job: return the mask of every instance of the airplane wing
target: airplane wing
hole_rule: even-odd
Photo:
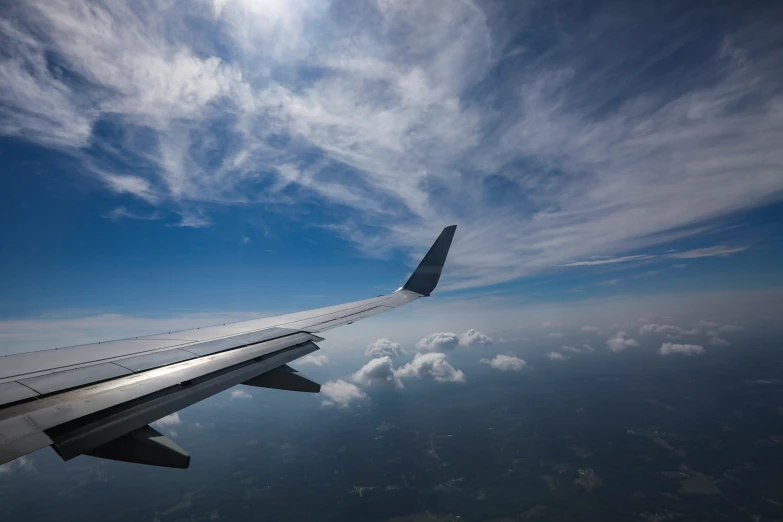
[[[451,226],[444,229],[404,286],[393,293],[351,303],[273,317],[147,336],[4,356],[0,358],[0,465],[50,445],[66,461],[81,455],[145,464],[187,469],[191,458],[184,450],[151,427],[150,423],[238,384],[303,392],[320,392],[320,386],[286,365],[319,349],[315,343],[324,339],[316,334],[395,308],[430,294],[438,283],[456,228]]]

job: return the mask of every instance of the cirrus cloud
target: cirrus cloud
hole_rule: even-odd
[[[205,10],[203,2],[46,0],[18,3],[0,26],[4,62],[0,70],[0,134],[65,152],[111,192],[131,195],[180,218],[176,226],[205,227],[214,222],[201,208],[260,203],[283,209],[305,200],[330,207],[331,229],[367,253],[398,247],[417,259],[439,221],[457,220],[465,224],[449,261],[446,288],[467,288],[505,282],[555,266],[594,267],[646,261],[656,256],[642,251],[671,240],[704,233],[715,220],[780,199],[783,190],[780,119],[783,47],[777,12],[729,4],[718,14],[703,15],[671,2],[666,9],[634,11],[632,26],[656,28],[643,33],[627,31],[628,15],[623,4],[605,3],[600,8],[563,10],[552,20],[549,3],[526,3],[510,12],[468,2],[359,2],[350,14],[325,2],[260,2],[220,0]],[[693,259],[734,254],[746,247],[712,246],[658,257]],[[681,26],[698,28],[705,22],[715,28],[711,39],[678,36]],[[511,44],[532,31],[539,35],[534,51],[515,53]],[[681,58],[694,52],[703,58],[685,68]]]

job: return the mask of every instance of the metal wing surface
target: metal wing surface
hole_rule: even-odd
[[[0,465],[46,446],[51,446],[66,461],[83,454],[122,461],[179,468],[188,468],[190,457],[184,450],[148,425],[154,421],[238,384],[304,392],[319,392],[320,386],[289,367],[288,363],[319,349],[315,343],[324,339],[316,334],[395,308],[430,294],[438,282],[456,227],[446,227],[404,286],[393,293],[350,303],[273,317],[120,340],[18,354],[0,357]]]

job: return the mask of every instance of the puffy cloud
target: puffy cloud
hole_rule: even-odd
[[[400,344],[391,341],[385,338],[379,338],[370,344],[363,354],[374,358],[386,356],[392,357],[396,357],[404,353]]]
[[[607,347],[614,352],[619,352],[624,350],[630,347],[638,347],[639,343],[634,339],[628,337],[625,331],[618,331],[615,335],[609,338],[606,342]]]
[[[591,353],[595,351],[589,344],[584,344],[580,347],[578,347],[565,345],[561,347],[561,351],[576,353]]]
[[[252,398],[252,395],[246,391],[241,389],[237,389],[232,391],[230,396],[232,400],[239,399],[248,399]]]
[[[713,346],[725,347],[730,345],[730,343],[726,340],[720,337],[716,336],[714,336],[709,340],[709,344]]]
[[[321,394],[327,398],[322,403],[323,406],[334,406],[340,408],[345,408],[356,402],[363,401],[369,397],[355,385],[343,380],[337,380],[335,381],[329,381],[321,387]]]
[[[422,339],[416,344],[416,348],[422,351],[427,351],[431,352],[438,351],[445,351],[452,350],[458,346],[460,342],[460,338],[457,334],[448,332],[440,332],[431,334]]]
[[[0,464],[0,476],[13,473],[15,471],[33,472],[35,469],[32,459],[27,456],[23,456],[4,464]]]
[[[454,350],[458,345],[469,346],[491,345],[493,341],[490,337],[474,329],[469,329],[466,333],[459,335],[449,332],[441,332],[431,334],[419,341],[416,346],[418,350],[432,352],[445,351]]]
[[[564,337],[564,334],[556,332],[551,332],[553,333],[549,333],[548,336],[550,338],[560,338]]]
[[[181,424],[181,420],[178,413],[173,413],[158,420],[152,423],[153,425],[162,426],[175,426]]]
[[[514,356],[499,354],[490,360],[485,358],[480,360],[481,363],[487,364],[493,368],[503,371],[522,371],[527,365],[526,361],[523,360]]]
[[[403,387],[402,383],[396,375],[393,367],[391,358],[388,355],[383,357],[375,358],[370,361],[359,370],[353,374],[352,379],[355,383],[365,386],[376,384],[389,384],[399,388]]]
[[[562,354],[558,352],[550,352],[547,354],[547,358],[554,361],[562,361],[566,360],[566,357]]]
[[[329,363],[329,360],[327,356],[323,354],[309,354],[293,362],[300,364],[309,364],[317,366],[323,366]]]
[[[463,371],[454,368],[447,362],[445,353],[417,353],[412,361],[395,371],[395,376],[399,378],[410,378],[414,377],[419,378],[430,376],[437,382],[465,382]]]
[[[580,329],[582,332],[589,333],[599,335],[603,333],[601,329],[595,326],[584,326]]]
[[[661,355],[677,354],[691,356],[705,353],[705,349],[701,345],[683,344],[677,344],[666,342],[668,343],[663,343],[659,351]]]
[[[469,329],[466,333],[460,336],[460,344],[467,346],[486,345],[490,345],[494,342],[490,337],[474,329]]]

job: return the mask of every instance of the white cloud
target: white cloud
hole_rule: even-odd
[[[672,72],[665,82],[644,82],[650,63],[627,56],[654,56],[665,38],[669,57],[692,45],[663,26],[651,37],[614,30],[627,20],[610,5],[572,22],[566,39],[555,22],[537,12],[548,5],[527,2],[518,18],[499,17],[470,2],[363,2],[351,16],[322,2],[214,2],[209,10],[200,2],[187,3],[114,1],[94,4],[81,0],[22,1],[0,28],[5,60],[0,68],[0,133],[69,153],[112,191],[132,195],[181,215],[181,226],[206,226],[212,221],[197,209],[202,206],[273,202],[284,208],[293,201],[284,189],[294,187],[306,199],[348,210],[335,215],[334,230],[367,252],[400,247],[416,258],[443,219],[462,222],[442,287],[463,288],[503,282],[559,265],[587,266],[644,261],[646,254],[626,255],[673,239],[705,232],[712,220],[779,199],[783,188],[780,113],[781,34],[770,15],[739,16],[734,32],[708,52],[702,69]],[[503,83],[493,74],[512,31],[551,35],[546,52],[518,54]],[[727,255],[743,248],[720,246],[672,254],[681,258]],[[483,189],[500,178],[514,204],[490,200]],[[108,120],[122,130],[115,139],[94,130]],[[202,34],[220,31],[220,51]],[[652,25],[646,13],[636,12],[635,25]],[[516,192],[524,192],[526,205],[519,205]],[[297,74],[305,67],[319,75]],[[737,52],[753,58],[736,61]]]
[[[549,339],[550,338],[560,338],[564,337],[564,334],[556,332],[552,332],[548,334]]]
[[[684,259],[689,259],[706,257],[725,256],[741,252],[747,250],[748,247],[738,247],[732,248],[724,246],[716,246],[712,247],[697,249],[670,254],[668,257]]]
[[[355,385],[342,380],[329,381],[321,387],[321,394],[327,398],[321,404],[325,406],[335,406],[341,408],[345,408],[356,402],[360,402],[368,399],[367,395]]]
[[[484,346],[493,344],[493,340],[488,336],[474,329],[470,329],[462,335],[449,332],[445,332],[433,333],[422,339],[416,344],[416,348],[420,351],[436,352],[454,350],[458,345],[467,346]]]
[[[391,359],[388,355],[382,357],[373,359],[366,364],[359,370],[353,374],[352,379],[354,382],[363,386],[369,386],[375,384],[380,384],[391,385],[398,388],[402,388],[403,384],[395,373]]]
[[[679,354],[688,356],[697,355],[705,353],[705,349],[701,345],[681,344],[676,344],[666,342],[668,343],[663,343],[659,351],[661,355]]]
[[[623,263],[633,261],[643,261],[655,257],[648,255],[631,255],[633,256],[628,256],[581,261],[573,262],[561,265],[565,267],[582,266],[592,266],[608,264]]]
[[[466,333],[460,336],[460,344],[467,346],[488,345],[493,344],[493,340],[486,335],[474,329],[469,329]]]
[[[589,333],[599,335],[603,333],[601,329],[597,327],[593,326],[584,326],[580,329],[582,332]]]
[[[27,456],[23,456],[4,464],[0,464],[0,476],[10,474],[15,471],[32,472],[36,471],[36,469],[31,458]]]
[[[713,346],[717,346],[722,347],[730,346],[731,343],[730,343],[726,340],[720,337],[716,336],[714,336],[709,340],[709,344]]]
[[[321,354],[309,354],[293,362],[300,364],[309,364],[317,366],[324,366],[329,363],[328,356]]]
[[[181,424],[181,420],[178,413],[173,413],[158,420],[152,423],[154,425],[164,427],[176,426]]]
[[[401,367],[395,371],[395,376],[401,379],[408,378],[422,378],[426,376],[431,376],[436,382],[456,382],[461,383],[465,381],[464,374],[461,370],[457,370],[448,363],[446,359],[446,355],[442,353],[427,353],[425,354],[417,353],[412,361]]]
[[[558,352],[550,352],[547,354],[547,358],[554,361],[562,361],[566,360],[566,357],[562,354]]]
[[[628,337],[625,331],[618,331],[615,335],[611,337],[607,340],[606,344],[609,349],[614,352],[619,352],[624,350],[629,347],[638,347],[639,343],[634,339]]]
[[[230,396],[232,400],[239,399],[248,399],[252,398],[252,395],[248,392],[244,390],[238,389],[237,390],[233,390],[230,395]]]
[[[180,221],[175,226],[186,228],[202,228],[212,226],[212,220],[200,211],[195,212],[188,210],[184,210],[180,212]]]
[[[396,357],[404,353],[403,349],[399,343],[393,342],[385,338],[377,338],[374,342],[370,343],[364,354],[371,357],[384,357],[382,356]]]
[[[689,259],[729,255],[747,250],[748,247],[739,247],[731,248],[723,246],[715,246],[705,248],[673,253],[662,256],[650,254],[642,254],[618,257],[613,257],[603,258],[573,262],[561,265],[565,267],[584,266],[593,266],[620,263],[625,263],[635,261],[645,261],[660,257],[683,259]],[[659,271],[653,271],[643,275],[655,275]],[[614,280],[609,282],[610,284],[620,280]]]
[[[487,364],[493,368],[503,371],[522,371],[527,365],[526,361],[523,360],[514,356],[499,354],[490,360],[485,358],[480,360],[481,363]]]
[[[438,351],[446,351],[455,349],[460,344],[460,338],[457,334],[448,332],[441,332],[431,334],[417,342],[416,347],[418,350],[431,352]]]
[[[145,214],[129,211],[125,206],[121,206],[114,209],[104,216],[108,219],[117,220],[127,219],[136,220],[149,221],[162,219],[162,215],[157,211]]]
[[[561,351],[576,353],[593,353],[595,350],[588,344],[584,344],[580,347],[565,345],[561,347]]]

